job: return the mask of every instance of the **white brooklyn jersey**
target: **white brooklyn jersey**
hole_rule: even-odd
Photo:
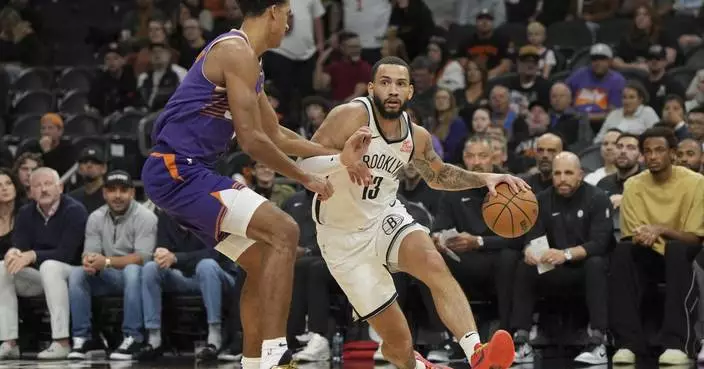
[[[364,230],[374,225],[385,209],[395,202],[399,183],[399,176],[404,166],[409,163],[414,150],[412,125],[407,114],[403,113],[399,120],[401,131],[400,140],[387,140],[376,121],[371,98],[367,97],[360,97],[352,101],[363,105],[367,110],[369,118],[368,124],[371,131],[371,142],[367,152],[361,160],[370,168],[372,180],[369,186],[360,186],[351,181],[346,170],[339,170],[328,177],[335,191],[332,197],[325,201],[319,201],[316,194],[313,204],[313,217],[318,225],[351,230]]]

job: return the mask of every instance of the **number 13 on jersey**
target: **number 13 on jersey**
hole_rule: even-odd
[[[363,187],[362,198],[364,200],[370,199],[371,200],[375,199],[379,193],[380,187],[383,177],[373,177],[370,185]]]

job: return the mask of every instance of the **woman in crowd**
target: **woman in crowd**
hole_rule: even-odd
[[[17,197],[21,199],[30,199],[30,175],[33,170],[44,165],[40,154],[32,152],[24,152],[15,161],[12,171],[13,175],[18,179],[17,193]]]
[[[647,129],[651,127],[659,121],[657,113],[648,105],[649,97],[647,92],[641,83],[634,81],[628,81],[623,91],[623,107],[613,110],[607,117],[599,132],[595,138],[593,143],[600,143],[609,129],[616,128],[622,131],[637,135],[641,134]]]
[[[451,161],[459,158],[457,154],[461,152],[464,141],[468,134],[467,126],[463,119],[457,116],[458,112],[454,98],[450,90],[438,88],[435,94],[435,120],[430,128],[430,132],[439,139],[442,144],[444,153],[444,157],[446,161]]]
[[[668,65],[672,65],[675,61],[677,57],[677,47],[676,40],[672,39],[662,27],[659,16],[651,6],[641,5],[635,10],[633,24],[630,30],[619,43],[617,47],[617,54],[613,64],[617,68],[635,68],[648,72],[647,61],[647,55],[649,47],[653,45],[661,45],[666,48]]]
[[[430,40],[427,49],[427,56],[434,64],[436,72],[435,78],[437,86],[452,91],[461,90],[465,88],[466,84],[464,70],[459,62],[449,57],[446,40],[438,36],[433,36]]]
[[[22,191],[22,187],[17,179],[9,169],[5,168],[0,168],[0,254],[3,258],[8,250],[13,247],[11,241],[15,217],[20,207],[23,203],[17,194]]]

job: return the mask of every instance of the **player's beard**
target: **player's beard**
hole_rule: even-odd
[[[395,119],[399,118],[406,109],[408,102],[406,101],[401,104],[398,111],[389,111],[385,109],[384,103],[379,97],[373,96],[374,105],[375,105],[378,111],[382,118],[387,119]]]

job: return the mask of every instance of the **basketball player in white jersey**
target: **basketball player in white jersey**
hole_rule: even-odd
[[[529,186],[521,179],[508,175],[470,172],[453,165],[443,163],[434,151],[428,131],[410,122],[404,110],[413,93],[408,65],[398,57],[386,57],[373,66],[373,81],[368,86],[369,95],[334,108],[311,140],[330,148],[341,149],[348,138],[361,127],[368,125],[372,133],[371,143],[362,161],[368,166],[373,177],[369,186],[361,186],[353,182],[343,168],[337,165],[337,156],[307,158],[299,163],[303,168],[326,175],[337,191],[326,201],[313,200],[313,215],[317,225],[318,239],[322,254],[331,272],[349,299],[358,318],[369,322],[382,339],[382,351],[386,359],[402,369],[425,369],[433,366],[414,351],[409,328],[402,312],[395,300],[397,295],[390,272],[403,271],[424,282],[430,289],[441,319],[458,340],[473,368],[490,369],[504,369],[511,366],[514,356],[513,342],[509,333],[500,330],[485,344],[481,344],[471,309],[463,291],[451,275],[442,257],[435,248],[426,228],[416,223],[396,197],[399,183],[398,174],[406,164],[412,163],[432,189],[454,191],[487,186],[492,195],[496,195],[495,186],[504,181],[515,191],[528,190]]]

